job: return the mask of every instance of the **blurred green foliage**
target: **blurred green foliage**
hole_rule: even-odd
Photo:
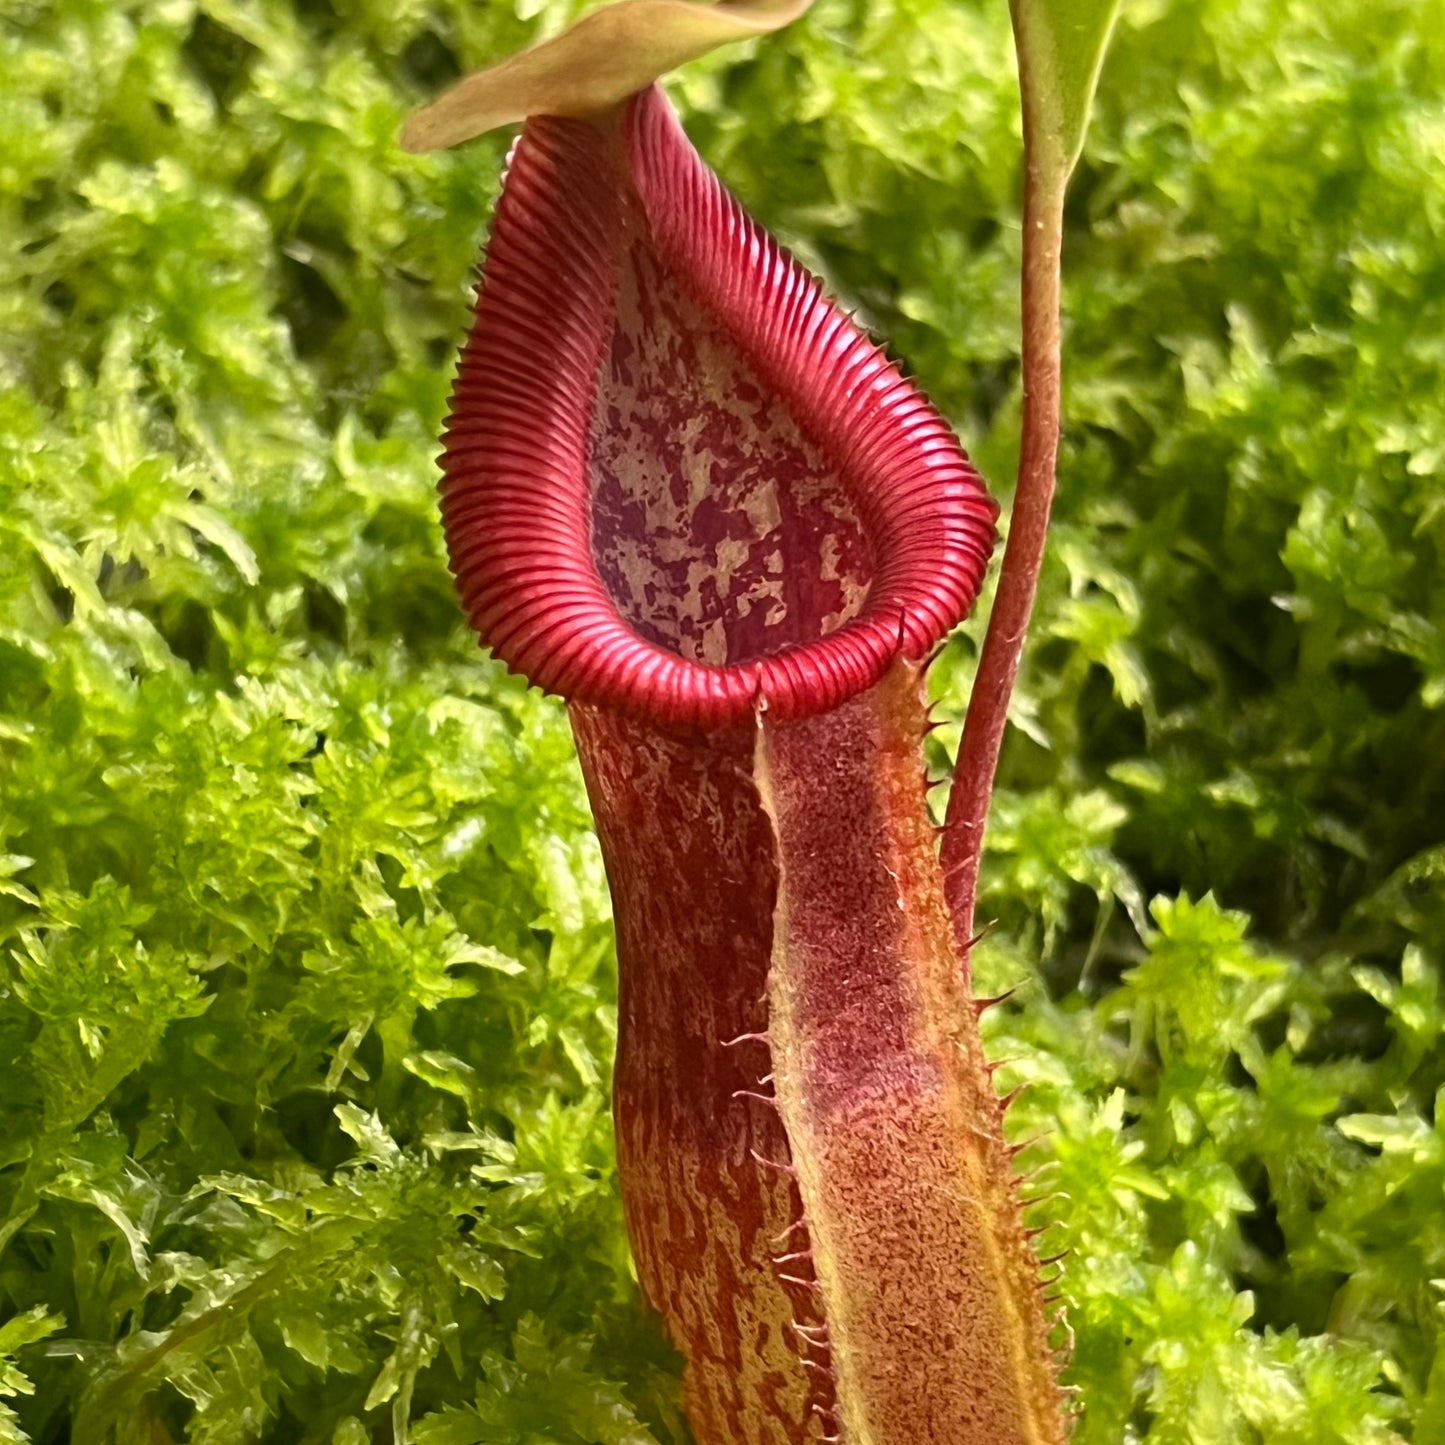
[[[459,620],[438,543],[431,460],[503,143],[417,160],[394,143],[403,114],[452,76],[564,20],[567,6],[529,0],[12,0],[0,18],[0,1155],[0,1441],[643,1445],[681,1440],[673,1361],[635,1298],[615,1196],[605,1093],[615,1021],[606,892],[562,715],[479,657]],[[1025,1094],[1012,1113],[1066,1269],[1084,1443],[1445,1441],[1445,1003],[1445,398],[1445,7],[1437,0],[1137,0],[1125,8],[1068,214],[1067,434],[1056,530],[994,815],[981,907],[1000,924],[975,959],[981,987],[1023,985],[985,1024]],[[828,0],[777,42],[702,62],[673,86],[701,149],[748,203],[893,341],[1006,493],[1017,437],[1018,118],[1005,6],[932,0]],[[979,629],[970,623],[934,672],[943,715],[960,711]]]

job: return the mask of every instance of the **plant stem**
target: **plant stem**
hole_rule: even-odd
[[[941,854],[945,891],[961,956],[965,957],[972,937],[978,875],[990,801],[1011,698],[1035,597],[1054,493],[1060,424],[1060,272],[1063,204],[1067,170],[1040,160],[1027,140],[1023,218],[1022,315],[1023,410],[1019,471],[1004,557],[967,714],[944,826]]]

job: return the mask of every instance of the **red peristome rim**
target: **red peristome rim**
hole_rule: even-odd
[[[965,614],[977,595],[992,547],[997,510],[944,419],[873,343],[824,296],[818,283],[744,212],[692,149],[662,93],[653,87],[627,103],[614,130],[585,120],[539,118],[529,121],[513,153],[486,257],[474,327],[461,359],[443,451],[442,515],[465,611],[483,640],[514,672],[567,699],[674,726],[721,727],[749,721],[760,704],[785,718],[826,711],[875,682],[899,652],[921,657]],[[872,544],[877,566],[868,599],[857,617],[816,641],[736,664],[713,666],[684,659],[639,635],[620,614],[598,575],[591,549],[587,457],[590,412],[613,317],[617,257],[629,208],[640,205],[657,252],[784,400],[845,478]]]

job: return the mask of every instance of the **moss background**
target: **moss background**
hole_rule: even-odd
[[[461,624],[441,557],[433,496],[435,443],[504,141],[416,160],[395,145],[402,116],[447,79],[564,21],[567,4],[525,0],[5,0],[0,47],[0,1441],[316,1445],[663,1445],[681,1440],[674,1362],[635,1298],[615,1199],[606,1097],[615,993],[605,887],[562,715],[480,657]],[[981,913],[999,924],[977,957],[981,988],[1021,987],[988,1021],[1004,1084],[1033,1083],[1010,1118],[1033,1148],[1047,1245],[1066,1248],[1082,1445],[1445,1441],[1445,1002],[1445,186],[1445,5],[1439,0],[1127,0],[1068,217],[1067,433],[1057,527],[991,829]],[[783,38],[695,66],[672,87],[701,150],[751,207],[892,341],[1006,495],[1017,441],[1018,116],[1003,0],[826,0]],[[979,632],[971,623],[936,669],[941,709],[957,715]]]

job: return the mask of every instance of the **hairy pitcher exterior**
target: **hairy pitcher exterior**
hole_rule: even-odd
[[[922,661],[975,600],[992,542],[995,510],[947,426],[910,383],[727,194],[693,151],[659,91],[651,88],[598,116],[529,120],[504,185],[446,437],[442,512],[463,602],[482,639],[517,672],[567,699],[612,887],[620,966],[620,1033],[615,1088],[619,1175],[641,1284],[684,1356],[688,1417],[700,1445],[784,1445],[833,1439],[856,1445],[1042,1445],[1065,1437],[1040,1285],[944,892],[924,799]]]

